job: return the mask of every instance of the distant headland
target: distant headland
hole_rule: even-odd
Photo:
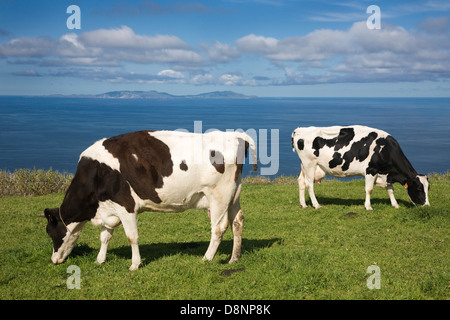
[[[116,99],[252,99],[259,98],[256,96],[250,96],[238,93],[231,91],[217,91],[205,93],[194,95],[174,95],[163,92],[160,92],[153,90],[149,91],[113,91],[99,94],[87,95],[50,95],[47,97],[59,97],[82,98]]]

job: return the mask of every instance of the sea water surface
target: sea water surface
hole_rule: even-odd
[[[99,139],[137,130],[166,130],[185,129],[194,133],[194,125],[203,132],[214,128],[221,130],[254,129],[258,134],[258,142],[262,143],[265,131],[269,141],[266,153],[259,158],[265,160],[256,174],[260,174],[263,167],[272,177],[296,175],[300,172],[300,162],[296,153],[292,151],[291,134],[294,129],[301,126],[365,125],[385,130],[398,140],[405,154],[419,173],[446,172],[450,167],[450,98],[266,98],[244,99],[148,99],[144,100],[122,99],[31,97],[2,97],[0,99],[0,170],[12,171],[21,168],[50,169],[74,173],[81,152]],[[250,164],[243,167],[245,176],[253,173]],[[270,142],[272,137],[278,136],[273,146]]]

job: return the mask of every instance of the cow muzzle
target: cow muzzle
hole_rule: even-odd
[[[54,252],[52,255],[51,260],[55,265],[62,264],[64,262],[66,257],[62,256],[61,258],[61,256],[58,252]]]

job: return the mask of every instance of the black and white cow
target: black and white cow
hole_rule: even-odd
[[[215,131],[203,134],[198,134],[175,131],[139,131],[97,141],[81,154],[75,175],[66,193],[62,204],[59,208],[45,209],[44,214],[48,221],[47,232],[53,240],[52,262],[56,264],[62,263],[70,253],[81,233],[84,224],[89,220],[95,225],[101,224],[101,247],[97,259],[98,264],[105,261],[108,243],[112,237],[113,229],[122,224],[132,249],[132,263],[130,270],[136,270],[141,262],[138,244],[137,214],[143,211],[181,212],[191,208],[202,208],[210,210],[211,226],[211,241],[203,259],[212,260],[222,239],[222,236],[230,223],[234,237],[233,250],[230,263],[239,260],[241,253],[241,238],[244,218],[240,206],[241,181],[243,164],[249,145],[252,153],[253,169],[257,168],[256,146],[251,137],[244,133]]]
[[[402,151],[397,141],[389,134],[381,130],[368,127],[355,125],[356,126],[308,127],[295,129],[292,135],[292,142],[293,150],[298,152],[301,162],[301,172],[298,179],[300,204],[303,208],[307,207],[305,200],[305,189],[307,187],[313,207],[317,209],[321,208],[315,196],[313,187],[314,181],[318,182],[328,174],[337,177],[364,176],[366,193],[365,206],[366,210],[372,210],[370,199],[374,184],[385,187],[389,195],[393,207],[399,208],[393,193],[393,183],[398,182],[405,187],[412,202],[419,205],[429,205],[428,194],[429,186],[427,177],[417,173]]]

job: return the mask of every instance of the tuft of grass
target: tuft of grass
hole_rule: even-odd
[[[263,185],[275,184],[280,185],[296,185],[298,184],[297,179],[297,177],[291,176],[284,176],[284,175],[271,179],[269,177],[265,176],[261,176],[257,175],[259,176],[248,176],[242,179],[242,184]]]
[[[64,192],[68,187],[73,177],[70,173],[54,171],[52,169],[44,170],[34,168],[33,170],[29,169],[19,169],[14,171],[13,173],[0,170],[0,197],[15,195],[24,196],[37,196],[60,192]]]
[[[449,181],[450,179],[450,171],[448,171],[444,173],[432,173],[428,174],[428,179],[432,181]]]

